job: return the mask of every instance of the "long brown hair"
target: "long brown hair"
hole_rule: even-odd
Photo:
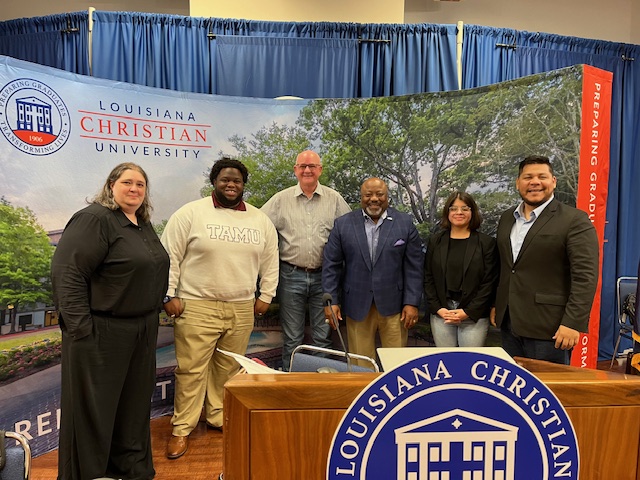
[[[152,208],[149,197],[149,182],[148,177],[144,170],[137,164],[129,162],[125,162],[118,165],[111,171],[102,189],[89,203],[96,203],[115,211],[120,209],[113,196],[112,186],[122,175],[127,170],[133,170],[139,172],[144,177],[146,185],[145,192],[145,196],[142,203],[135,213],[143,222],[149,222]]]

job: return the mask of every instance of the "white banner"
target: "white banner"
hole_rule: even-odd
[[[16,207],[29,207],[36,215],[40,224],[49,231],[63,228],[72,214],[86,205],[84,199],[93,197],[102,186],[112,168],[121,162],[130,161],[141,165],[149,175],[154,223],[166,219],[185,202],[199,198],[204,178],[221,152],[234,153],[228,139],[239,132],[252,132],[273,122],[281,124],[294,123],[306,101],[282,101],[190,94],[86,77],[0,56],[0,196]]]

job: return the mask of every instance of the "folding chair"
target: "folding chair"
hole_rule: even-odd
[[[290,372],[316,372],[325,373],[348,372],[379,372],[379,366],[375,360],[367,356],[349,353],[349,355],[343,351],[308,345],[300,345],[294,349],[292,353],[290,367]],[[360,360],[372,365],[370,368],[352,364],[350,363],[354,360]],[[328,356],[313,355],[313,353],[321,354]],[[330,357],[340,357],[340,359],[332,358]]]
[[[625,301],[630,294],[637,294],[638,277],[622,276],[617,279],[616,286],[616,301],[617,299],[616,312],[618,321],[619,331],[610,365],[610,370],[615,362],[622,337],[633,340],[632,334],[634,326],[635,318],[631,318],[628,313],[623,307]]]
[[[29,480],[31,471],[31,458],[32,460],[31,450],[26,437],[19,433],[6,431],[2,431],[3,435],[3,443],[0,447],[0,480]],[[19,445],[15,445],[16,440]]]

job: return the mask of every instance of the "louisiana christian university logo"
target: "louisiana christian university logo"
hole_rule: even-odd
[[[334,437],[328,460],[327,480],[362,480],[463,480],[578,479],[579,457],[575,433],[566,412],[553,393],[534,376],[514,363],[486,354],[453,351],[424,356],[410,361],[380,376],[361,393],[346,413]]]
[[[24,78],[14,80],[4,86],[0,92],[0,130],[6,139],[19,150],[25,153],[39,156],[51,154],[60,149],[68,140],[70,132],[70,124],[69,113],[66,106],[58,94],[44,83],[34,79]]]

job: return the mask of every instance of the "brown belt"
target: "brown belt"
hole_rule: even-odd
[[[307,273],[318,273],[322,271],[322,267],[314,268],[302,267],[283,261],[281,262],[293,268],[303,271]]]

